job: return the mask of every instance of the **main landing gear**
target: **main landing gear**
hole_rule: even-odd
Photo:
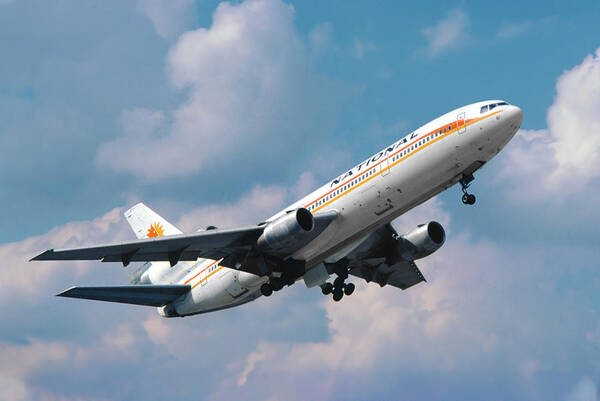
[[[269,282],[262,284],[260,288],[261,294],[264,296],[271,296],[274,291],[278,291],[282,289],[285,284],[282,278],[278,277],[272,277]]]
[[[467,174],[469,175],[463,175],[463,178],[458,182],[460,183],[463,194],[462,199],[463,204],[471,205],[475,204],[476,200],[476,199],[475,195],[467,193],[467,189],[474,178],[472,174]]]
[[[340,301],[344,295],[348,296],[352,294],[355,289],[355,285],[352,283],[345,283],[345,281],[348,277],[348,273],[347,268],[339,268],[335,270],[337,277],[334,281],[333,284],[328,282],[321,285],[323,295],[327,295],[332,294],[332,299],[336,302]]]

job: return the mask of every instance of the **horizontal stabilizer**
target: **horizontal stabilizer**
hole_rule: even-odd
[[[135,285],[133,286],[91,287],[72,287],[57,295],[57,296],[105,301],[132,304],[151,306],[162,306],[171,302],[192,289],[189,285]]]

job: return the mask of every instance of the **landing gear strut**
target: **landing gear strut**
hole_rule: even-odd
[[[351,283],[345,283],[345,281],[348,277],[348,271],[347,267],[338,267],[333,271],[337,276],[332,284],[328,282],[321,285],[323,295],[327,295],[332,294],[332,299],[336,302],[340,301],[344,295],[348,296],[352,294],[355,289],[355,285]]]
[[[476,200],[476,199],[475,195],[471,194],[468,193],[467,190],[470,184],[474,179],[473,175],[471,174],[467,174],[469,175],[463,175],[463,176],[459,182],[460,183],[463,194],[462,199],[463,204],[471,205],[475,204]]]

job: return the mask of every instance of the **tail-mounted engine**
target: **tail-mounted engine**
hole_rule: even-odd
[[[438,222],[432,221],[428,223],[419,225],[416,229],[398,237],[397,242],[397,249],[402,258],[410,261],[419,259],[428,256],[440,248],[445,243],[445,232],[442,226]]]

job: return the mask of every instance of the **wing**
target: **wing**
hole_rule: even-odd
[[[416,265],[413,261],[405,261],[390,265],[386,264],[384,258],[378,259],[368,259],[359,261],[351,262],[349,274],[365,279],[368,282],[374,281],[382,286],[387,285],[391,285],[404,290],[410,287],[426,280]]]
[[[401,258],[396,251],[396,240],[397,234],[393,227],[389,224],[385,224],[369,235],[362,244],[349,255],[349,274],[365,279],[368,282],[374,281],[383,286],[387,284],[403,289],[403,290],[426,280],[414,261],[408,261]]]
[[[261,234],[265,227],[254,226],[245,228],[226,230],[209,230],[196,233],[144,239],[125,242],[70,249],[50,249],[36,256],[30,260],[100,260],[104,262],[122,262],[125,266],[134,261],[169,261],[173,267],[178,261],[194,261],[199,257],[218,260],[236,254],[240,254],[248,252]]]
[[[173,301],[189,291],[191,287],[188,285],[137,285],[133,286],[97,287],[72,287],[57,295],[57,296],[105,301],[150,306],[162,306]]]

